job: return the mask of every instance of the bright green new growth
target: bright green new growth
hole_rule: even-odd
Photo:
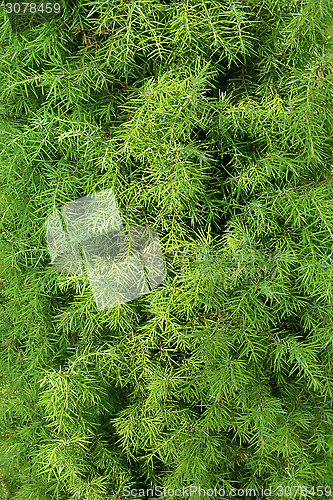
[[[332,45],[327,35],[333,13],[330,0],[205,1],[89,0],[30,30],[13,33],[3,6],[0,33],[0,298],[0,471],[0,495],[15,500],[109,500],[126,485],[136,488],[160,485],[169,489],[198,484],[203,488],[267,488],[327,485],[333,487],[333,318],[332,295],[333,255],[332,166],[333,162]],[[164,282],[148,294],[116,307],[98,312],[88,280],[83,276],[64,276],[51,267],[45,236],[45,219],[66,203],[95,192],[113,188],[124,226],[152,226],[158,233],[167,270]]]

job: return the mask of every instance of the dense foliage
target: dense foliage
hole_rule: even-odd
[[[25,29],[15,30],[1,6],[0,47],[0,258],[1,262],[0,351],[0,495],[15,500],[102,500],[124,497],[124,486],[136,489],[152,487],[251,488],[272,488],[272,497],[289,498],[287,486],[294,487],[295,497],[314,498],[310,487],[333,486],[333,306],[332,302],[333,176],[332,46],[327,34],[333,11],[330,0],[87,0],[63,7],[62,15]],[[60,274],[51,266],[45,238],[45,219],[66,202],[112,187],[116,195],[124,225],[150,225],[159,233],[167,274],[162,284],[150,293],[120,306],[98,312],[86,276]],[[276,493],[282,485],[283,497]]]

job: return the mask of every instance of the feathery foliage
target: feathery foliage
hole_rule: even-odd
[[[251,488],[272,487],[272,497],[289,498],[287,486],[296,487],[294,497],[313,498],[311,486],[333,486],[333,288],[333,173],[332,43],[329,34],[333,12],[330,0],[116,0],[80,0],[74,5],[62,4],[62,14],[15,32],[2,5],[0,35],[0,272],[1,286],[0,331],[0,496],[14,500],[106,500],[122,494],[125,486],[137,489],[153,487],[178,488],[194,485],[206,488]],[[61,274],[51,267],[45,239],[45,219],[66,202],[112,187],[116,195],[124,225],[151,225],[159,234],[167,271],[165,281],[150,293],[118,307],[97,311],[86,276]]]

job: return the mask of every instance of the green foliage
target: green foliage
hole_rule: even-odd
[[[333,176],[332,42],[329,33],[333,11],[330,0],[271,0],[257,1],[202,0],[81,0],[48,22],[14,33],[2,6],[0,36],[0,372],[0,495],[15,500],[108,500],[125,486],[180,488],[195,484],[204,488],[266,488],[333,485],[333,306],[332,302]],[[51,266],[45,238],[45,219],[66,202],[112,187],[116,195],[124,225],[151,225],[160,236],[167,272],[164,282],[150,293],[118,307],[98,312],[86,277],[60,274]]]

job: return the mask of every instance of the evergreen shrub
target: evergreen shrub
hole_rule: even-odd
[[[244,498],[246,489],[256,489],[256,498],[267,498],[271,487],[271,498],[333,498],[333,323],[333,174],[332,44],[329,35],[333,12],[331,0],[80,0],[62,5],[61,13],[39,22],[14,26],[2,4],[0,32],[0,429],[0,495],[11,500],[96,500],[141,498],[148,488],[166,487],[166,497],[180,497],[167,491],[191,487],[191,498],[204,498],[198,489],[232,492],[233,498]],[[45,234],[46,217],[69,202],[112,187],[125,227],[150,225],[159,235],[166,271],[164,282],[150,292],[122,305],[98,311],[86,274],[61,274],[51,266]]]

